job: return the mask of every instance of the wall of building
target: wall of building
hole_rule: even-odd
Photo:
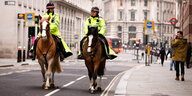
[[[74,42],[74,34],[79,34],[79,41],[82,37],[83,31],[83,26],[85,21],[88,16],[90,16],[90,10],[92,6],[92,1],[90,0],[11,0],[14,4],[15,5],[5,5],[5,1],[10,1],[10,0],[1,0],[0,5],[1,6],[0,11],[4,14],[0,16],[0,20],[4,23],[0,25],[0,32],[2,37],[0,39],[0,58],[17,58],[18,49],[25,49],[26,51],[26,57],[27,55],[27,50],[29,50],[33,42],[32,37],[28,38],[28,28],[26,25],[24,20],[18,20],[17,18],[17,14],[20,13],[29,13],[33,12],[37,16],[43,14],[47,11],[46,8],[46,4],[50,1],[54,2],[56,7],[55,10],[60,16],[61,21],[60,24],[60,29],[62,36],[67,43],[70,47],[73,46]],[[35,35],[37,35],[37,30],[35,30]]]
[[[144,0],[104,0],[105,17],[107,24],[107,35],[116,35],[121,34],[122,40],[125,43],[127,43],[131,41],[130,39],[133,38],[131,39],[141,40],[141,43],[144,43],[144,32],[143,27],[145,19],[146,20],[154,21],[155,23],[155,29],[157,36],[158,37],[151,37],[156,39],[155,40],[155,41],[160,43],[160,41],[163,42],[167,41],[166,40],[170,41],[170,38],[174,35],[171,35],[175,32],[173,27],[174,26],[170,25],[169,20],[176,17],[176,0],[147,0],[147,6],[143,5],[145,4]],[[136,27],[136,31],[130,31],[129,28],[133,26],[134,27]],[[132,20],[131,15],[132,12],[135,12],[135,16],[134,20]],[[154,40],[149,38],[149,42],[151,42]],[[118,26],[120,26],[122,30],[120,30],[119,31]],[[135,38],[133,35],[133,37],[130,35],[135,34]],[[146,19],[144,13],[146,13]],[[121,14],[122,16],[119,15]]]
[[[5,23],[0,26],[0,31],[2,35],[2,38],[0,38],[0,57],[5,58],[16,58],[17,56],[18,49],[24,49],[24,47],[27,51],[28,41],[28,27],[25,25],[24,20],[18,20],[17,18],[17,14],[20,13],[34,12],[36,15],[39,14],[43,13],[45,11],[45,7],[47,3],[50,0],[12,0],[7,3],[7,0],[2,0],[0,3],[1,8],[0,11],[3,12],[4,12],[0,19],[0,20]]]

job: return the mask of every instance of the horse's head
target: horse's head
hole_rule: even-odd
[[[44,17],[39,16],[40,22],[40,32],[42,35],[41,34],[42,39],[48,39],[48,38],[50,35],[50,29],[49,24],[50,26],[49,19],[50,21],[50,16],[42,16]]]
[[[87,33],[88,39],[88,47],[87,52],[91,52],[91,47],[96,44],[96,43],[98,36],[98,27],[88,27],[88,35]]]

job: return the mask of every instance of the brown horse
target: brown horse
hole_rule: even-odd
[[[37,56],[39,64],[40,64],[41,70],[43,77],[43,81],[44,83],[42,87],[44,89],[53,88],[54,86],[54,73],[57,72],[62,72],[62,69],[60,63],[59,54],[56,50],[56,45],[57,45],[53,37],[50,32],[50,26],[49,28],[50,22],[49,24],[50,17],[41,17],[40,15],[40,32],[42,35],[38,41],[36,51]]]
[[[96,27],[92,27],[88,28],[88,37],[84,44],[82,54],[85,59],[85,63],[88,70],[88,73],[90,81],[90,85],[89,89],[90,93],[94,93],[96,89],[96,87],[98,91],[101,91],[101,83],[102,77],[104,74],[105,64],[106,60],[105,55],[105,51],[104,46],[101,40],[98,36],[98,28]],[[98,86],[97,87],[97,82],[96,81],[98,75],[100,77]]]

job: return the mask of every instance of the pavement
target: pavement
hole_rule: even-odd
[[[186,66],[185,69],[185,81],[177,81],[175,80],[175,76],[176,72],[174,70],[172,71],[169,70],[169,60],[165,61],[164,66],[162,66],[157,62],[152,62],[154,63],[149,65],[151,66],[145,66],[145,64],[143,60],[140,60],[142,61],[138,64],[136,61],[135,64],[136,66],[129,70],[125,71],[123,75],[120,79],[119,83],[117,85],[115,92],[115,96],[192,96],[192,69],[186,69]],[[0,67],[15,66],[19,66],[31,64],[38,63],[36,59],[36,61],[34,61],[28,59],[24,62],[19,62],[18,64],[16,59],[6,59],[0,58]],[[75,60],[73,60],[70,58],[69,58],[64,61],[66,62],[75,62]]]
[[[175,76],[176,72],[174,71],[170,71],[169,68],[169,59],[167,62],[166,60],[164,66],[160,66],[162,65],[158,63],[151,64],[150,66],[140,65],[139,65],[135,67],[130,70],[126,71],[124,75],[121,78],[119,83],[116,88],[115,95],[116,96],[192,96],[192,69],[186,69],[186,66],[185,69],[185,81],[177,81],[175,80]]]

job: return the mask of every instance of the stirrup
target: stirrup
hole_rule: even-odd
[[[36,55],[33,54],[32,60],[34,61],[36,59]]]
[[[73,52],[67,52],[65,53],[64,54],[64,58],[66,58],[74,54],[71,53]]]
[[[77,56],[77,59],[84,59],[84,58],[81,54]]]
[[[116,58],[118,56],[113,55],[110,55],[106,56],[106,59],[110,59],[111,60]]]

